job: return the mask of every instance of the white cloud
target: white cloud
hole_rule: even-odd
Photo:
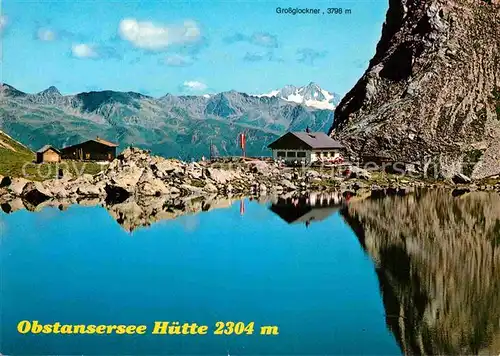
[[[164,58],[164,62],[166,65],[173,66],[177,66],[179,67],[184,66],[188,66],[192,64],[193,64],[193,59],[189,56],[185,56],[178,54],[170,54],[172,55],[168,55]]]
[[[146,21],[141,22],[134,19],[124,19],[120,22],[118,31],[121,38],[130,42],[136,47],[148,50],[159,50],[164,49],[171,45],[176,44],[187,43],[197,41],[200,37],[200,30],[196,22],[192,21],[185,21],[182,26],[176,25],[161,25]]]
[[[202,91],[207,89],[207,85],[201,82],[197,81],[186,81],[183,83],[183,87],[188,90],[191,91]]]
[[[92,45],[91,45],[83,43],[79,44],[74,44],[72,47],[72,55],[77,58],[94,58],[98,57],[98,54],[94,49]]]
[[[8,19],[7,16],[3,15],[0,15],[0,32],[6,27],[8,23]]]
[[[54,41],[56,38],[56,33],[52,30],[44,28],[40,28],[37,32],[37,38],[42,41]]]

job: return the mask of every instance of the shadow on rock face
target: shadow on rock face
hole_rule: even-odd
[[[354,202],[343,208],[340,213],[358,237],[363,247],[374,261],[386,312],[386,323],[395,336],[402,352],[408,354],[500,354],[500,195],[493,193],[472,193],[459,196],[448,191],[433,190],[417,192],[404,197],[394,196]]]
[[[7,187],[12,183],[12,181],[10,177],[3,177],[0,181],[0,188]]]
[[[23,199],[27,205],[31,207],[35,207],[46,201],[50,199],[51,198],[37,190],[32,190],[23,195]]]
[[[0,206],[1,210],[7,214],[11,213],[12,212],[12,208],[9,203],[2,203],[4,204],[0,204]]]
[[[105,200],[106,204],[111,205],[123,203],[125,201],[130,197],[130,193],[128,191],[121,187],[112,185],[106,185],[105,190],[107,195]]]

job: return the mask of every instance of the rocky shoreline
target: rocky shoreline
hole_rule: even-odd
[[[213,162],[194,162],[188,163],[177,160],[153,156],[147,151],[135,148],[127,148],[102,172],[96,175],[85,174],[76,178],[65,173],[60,179],[54,179],[41,182],[30,181],[23,178],[0,177],[0,205],[20,199],[28,206],[35,207],[48,201],[66,201],[73,202],[93,200],[101,201],[108,205],[119,204],[131,199],[135,201],[146,201],[161,197],[165,200],[188,199],[211,196],[255,196],[260,197],[281,195],[290,193],[301,194],[308,192],[337,191],[350,196],[405,194],[415,188],[428,188],[447,187],[455,190],[460,194],[471,191],[480,190],[500,191],[500,181],[482,182],[476,183],[463,176],[458,176],[453,179],[438,181],[428,181],[403,176],[380,179],[375,173],[351,166],[348,174],[311,168],[296,168],[282,167],[271,161],[244,159],[237,159]]]

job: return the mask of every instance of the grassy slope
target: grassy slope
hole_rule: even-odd
[[[98,164],[72,161],[65,161],[59,164],[34,164],[35,154],[29,149],[0,131],[0,175],[14,177],[23,177],[32,180],[41,180],[54,178],[58,172],[58,168],[62,168],[65,171],[69,172],[73,175],[80,173],[96,174],[104,167]]]

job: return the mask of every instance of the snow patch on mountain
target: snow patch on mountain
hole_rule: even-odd
[[[336,94],[323,89],[318,85],[312,82],[306,86],[300,87],[296,87],[292,85],[288,85],[280,89],[274,90],[268,93],[255,95],[259,97],[278,97],[284,100],[301,104],[310,107],[327,110],[335,110],[341,98]]]

